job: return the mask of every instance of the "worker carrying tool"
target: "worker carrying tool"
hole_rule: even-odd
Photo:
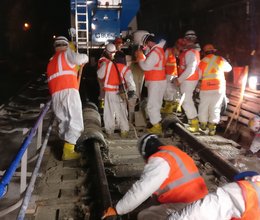
[[[85,54],[79,54],[72,51],[69,47],[69,43],[67,38],[63,36],[58,36],[60,37],[55,38],[54,44],[55,52],[54,56],[50,60],[47,67],[47,77],[50,94],[52,95],[52,108],[55,115],[58,121],[59,125],[59,135],[61,139],[65,141],[63,151],[62,159],[67,160],[76,159],[81,156],[75,150],[75,145],[83,130],[84,130],[82,110],[82,105],[79,92],[79,86],[78,75],[76,65],[85,65],[88,61],[88,56]]]
[[[201,61],[198,67],[198,72],[200,81],[199,86],[200,94],[199,92],[200,100],[198,110],[198,114],[200,125],[200,127],[204,132],[208,127],[209,131],[208,135],[215,135],[216,131],[216,127],[220,120],[220,116],[223,99],[226,97],[226,87],[225,72],[230,72],[232,69],[231,65],[222,56],[216,55],[216,51],[215,47],[211,44],[207,44],[203,47],[203,51],[205,56]]]
[[[166,78],[165,66],[166,62],[164,50],[163,48],[165,44],[165,40],[161,40],[158,44],[156,44],[154,35],[149,33],[141,32],[140,35],[142,35],[141,39],[141,44],[144,48],[149,50],[148,54],[145,57],[141,49],[137,50],[136,55],[139,65],[144,72],[145,84],[147,88],[148,94],[147,106],[147,110],[150,122],[153,126],[147,130],[149,133],[153,133],[160,134],[162,133],[161,118],[162,120],[160,110],[162,106],[163,98],[166,88],[167,83]]]
[[[177,212],[174,212],[166,219],[171,220],[260,220],[260,176],[257,172],[251,171],[247,171],[240,174],[235,177],[235,182],[229,183],[221,187],[217,188],[216,192],[208,194],[204,199],[195,202],[189,205],[181,211]]]
[[[136,208],[151,196],[155,197],[157,206],[153,206],[144,210],[138,214],[138,219],[147,219],[151,220],[154,219],[158,220],[158,218],[150,218],[157,212],[163,213],[165,220],[167,216],[168,203],[184,203],[184,205],[195,201],[204,197],[208,192],[204,179],[200,175],[198,169],[191,157],[177,147],[169,145],[164,145],[155,134],[146,134],[138,140],[137,146],[141,155],[146,163],[142,174],[140,178],[128,191],[120,201],[116,204],[115,208],[110,207],[105,212],[103,219],[110,216],[121,215],[127,214]],[[175,204],[169,205],[174,208]],[[177,207],[181,207],[178,204]]]
[[[195,132],[199,131],[199,122],[197,116],[198,116],[196,108],[193,99],[193,93],[197,85],[199,79],[198,74],[196,70],[198,65],[200,61],[200,55],[199,50],[196,44],[197,40],[196,34],[192,29],[186,32],[184,37],[185,41],[185,47],[179,57],[179,69],[178,71],[179,77],[173,80],[173,83],[177,86],[179,86],[181,91],[182,95],[185,95],[182,105],[188,120],[189,126],[187,129],[191,132]]]
[[[121,137],[127,137],[129,129],[128,118],[127,103],[127,99],[133,97],[135,93],[136,89],[133,79],[132,73],[129,67],[122,63],[122,57],[118,56],[114,61],[114,56],[116,52],[116,48],[114,44],[110,43],[106,45],[103,57],[100,58],[99,63],[99,67],[97,73],[98,78],[102,81],[103,89],[105,93],[104,98],[104,122],[106,134],[109,136],[113,134],[115,129],[115,120],[117,120],[121,133]]]

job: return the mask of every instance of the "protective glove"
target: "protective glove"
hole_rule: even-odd
[[[131,90],[127,92],[128,98],[130,99],[134,97],[135,93],[135,91],[133,90]]]
[[[116,209],[112,207],[109,207],[109,208],[105,210],[103,215],[101,219],[104,220],[102,219],[107,219],[109,217],[116,217],[117,215]]]
[[[135,55],[137,63],[138,62],[144,60],[145,60],[146,57],[145,56],[142,50],[138,49],[140,50],[136,50]]]
[[[172,83],[177,87],[181,86],[180,85],[179,80],[178,82],[178,78],[174,78],[171,82]]]

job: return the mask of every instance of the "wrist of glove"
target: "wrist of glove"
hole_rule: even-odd
[[[113,217],[117,216],[117,213],[115,208],[111,207],[109,207],[109,208],[105,210],[103,215],[101,219],[103,220],[104,219],[108,219],[109,217]]]
[[[135,93],[135,91],[133,90],[131,90],[127,92],[128,98],[130,99],[134,97]]]

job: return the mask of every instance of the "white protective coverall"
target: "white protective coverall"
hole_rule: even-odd
[[[185,55],[185,69],[182,73],[178,78],[178,82],[180,83],[180,90],[182,94],[185,94],[185,98],[183,102],[182,106],[188,119],[193,119],[197,117],[197,111],[194,104],[193,97],[193,92],[195,89],[198,82],[198,80],[191,80],[193,81],[187,80],[185,80],[194,73],[199,63],[198,62],[195,55],[193,51],[187,51]]]
[[[115,123],[115,119],[117,120],[119,127],[121,131],[129,131],[128,117],[127,107],[127,103],[119,96],[118,91],[105,91],[105,95],[104,102],[105,102],[104,109],[104,121],[105,129],[107,134],[111,134],[114,133],[115,128],[116,124]],[[105,77],[106,73],[106,69],[109,73],[113,64],[114,65],[112,61],[109,61],[108,64],[106,62],[102,62],[99,69],[98,68],[97,75],[100,80],[101,80]],[[136,91],[136,87],[134,82],[132,73],[129,67],[128,69],[124,76],[125,81],[127,85],[127,90],[130,91]],[[107,78],[108,76],[110,74],[107,74]]]
[[[163,102],[163,98],[166,88],[167,83],[166,78],[165,80],[155,81],[145,81],[145,87],[146,85],[148,91],[147,110],[148,114],[151,124],[155,125],[161,121],[161,115],[160,110]],[[139,61],[139,64],[142,70],[146,71],[153,70],[154,66],[159,62],[160,58],[156,52],[151,52],[147,59]],[[158,44],[154,46],[157,46],[163,48],[166,42],[165,40],[160,40],[162,41]],[[152,47],[151,50],[153,49]]]
[[[199,121],[205,123],[210,122],[208,123],[218,124],[220,120],[221,105],[222,105],[223,100],[226,95],[226,82],[224,72],[229,72],[232,70],[232,66],[223,58],[222,58],[224,62],[222,68],[220,69],[219,67],[219,70],[217,74],[220,78],[219,77],[220,83],[220,88],[216,90],[200,90],[200,101],[198,109],[198,113]],[[201,79],[203,75],[200,68],[198,68],[199,78]]]
[[[84,130],[82,110],[82,105],[79,92],[77,89],[66,89],[56,92],[52,96],[52,107],[56,117],[59,123],[59,135],[61,139],[67,142],[75,145],[83,130]],[[65,51],[65,56],[67,63],[71,66],[77,65],[81,65],[88,62],[88,56],[85,54],[79,54],[74,52],[69,48]]]
[[[117,204],[115,207],[118,214],[118,215],[122,215],[126,214],[130,212],[136,208],[152,195],[156,190],[158,190],[162,183],[167,179],[170,172],[170,167],[167,161],[161,158],[157,157],[152,157],[154,158],[150,158],[145,166],[142,174],[139,180],[133,184],[133,185],[124,196]],[[144,219],[139,217],[138,217],[138,219]]]
[[[245,205],[241,189],[237,183],[230,183],[222,187],[218,187],[217,191],[209,194],[202,199],[195,202],[187,206],[186,208],[179,212],[174,212],[169,216],[168,220],[229,220],[233,217],[239,219],[245,210]]]

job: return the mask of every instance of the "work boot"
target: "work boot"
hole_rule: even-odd
[[[62,160],[72,160],[79,159],[81,155],[78,153],[74,151],[75,147],[75,145],[73,144],[71,144],[67,142],[64,143],[63,151]]]
[[[162,134],[162,127],[160,123],[156,123],[158,124],[154,124],[151,128],[147,129],[147,132],[156,134],[160,134],[158,135]]]
[[[187,128],[188,131],[192,132],[192,133],[200,131],[199,130],[199,122],[197,118],[195,118],[190,120],[189,121],[189,126]]]
[[[120,136],[123,138],[127,138],[128,136],[128,131],[121,131]]]
[[[169,114],[173,112],[174,105],[173,104],[171,101],[165,101],[165,104],[163,108],[161,108],[161,113]]]
[[[200,124],[200,128],[203,132],[204,131],[207,129],[207,122],[201,122],[198,124]]]
[[[208,123],[209,132],[208,135],[213,136],[216,134],[216,124],[212,123]]]

